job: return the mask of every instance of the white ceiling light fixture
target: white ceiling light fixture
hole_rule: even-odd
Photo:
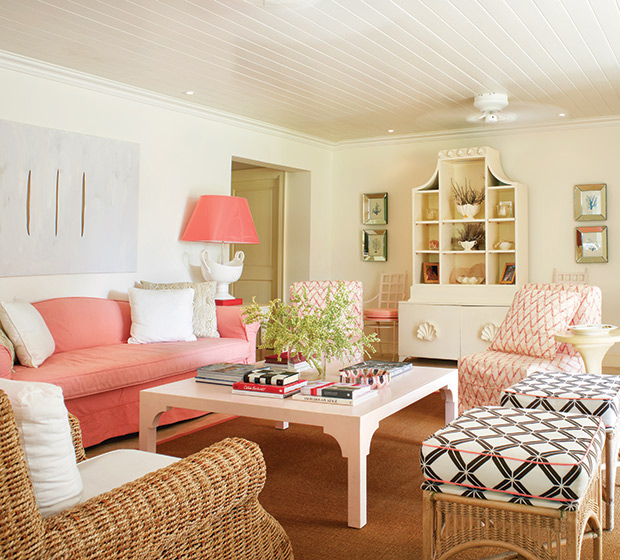
[[[508,105],[508,98],[506,94],[500,93],[487,93],[474,96],[474,106],[482,112],[478,115],[471,115],[466,118],[467,122],[489,124],[513,122],[517,116],[513,113],[506,113],[501,111]]]

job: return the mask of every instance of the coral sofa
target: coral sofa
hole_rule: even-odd
[[[217,307],[217,328],[220,338],[200,338],[195,341],[142,344],[127,344],[131,326],[131,312],[129,302],[87,297],[71,297],[46,300],[33,304],[44,320],[55,342],[55,352],[36,369],[15,365],[11,372],[11,358],[8,350],[0,345],[0,377],[21,380],[54,383],[62,388],[67,409],[80,420],[85,446],[91,446],[109,438],[136,432],[139,426],[139,392],[144,389],[194,376],[197,368],[210,363],[223,362],[249,363],[255,360],[256,336],[258,325],[243,325],[240,306]],[[197,412],[174,409],[161,415],[160,425],[196,416]]]

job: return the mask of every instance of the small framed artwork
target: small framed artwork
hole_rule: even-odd
[[[362,221],[364,225],[386,225],[388,222],[387,205],[388,195],[385,193],[367,193],[363,194],[363,212]]]
[[[588,227],[576,227],[576,262],[583,263],[604,263],[608,262],[608,235],[607,226],[592,226]]]
[[[428,284],[439,284],[439,263],[435,263],[425,262],[423,265],[423,283]]]
[[[387,230],[363,230],[362,249],[362,257],[363,261],[372,262],[378,262],[387,261]]]
[[[590,185],[576,185],[574,188],[574,216],[576,221],[598,221],[607,219],[606,196],[606,184],[592,184]]]
[[[516,271],[516,267],[515,263],[506,263],[499,282],[501,284],[514,284],[515,282]]]

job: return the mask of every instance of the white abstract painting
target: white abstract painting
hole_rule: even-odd
[[[137,265],[137,220],[139,177],[139,148],[138,144],[72,133],[0,120],[0,276],[13,276],[78,273],[135,272]]]

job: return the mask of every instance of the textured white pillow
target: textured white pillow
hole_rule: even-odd
[[[144,343],[178,341],[196,341],[192,324],[194,289],[171,290],[147,290],[136,288],[130,288],[129,295],[132,322],[129,343]]]
[[[0,389],[7,393],[14,412],[30,478],[32,482],[38,507],[43,517],[48,516],[79,503],[83,489],[81,476],[77,468],[75,450],[73,445],[70,426],[61,388],[48,383],[15,381],[1,378]]]
[[[55,342],[48,328],[40,314],[32,304],[22,301],[0,302],[0,321],[4,330],[15,347],[15,351],[20,363],[25,366],[36,368],[55,352]]]
[[[193,326],[194,334],[199,338],[204,337],[219,338],[219,333],[217,329],[217,319],[215,299],[216,287],[216,282],[188,282],[166,283],[156,283],[144,281],[136,282],[135,288],[158,290],[183,289],[191,288],[195,290],[194,301]]]

